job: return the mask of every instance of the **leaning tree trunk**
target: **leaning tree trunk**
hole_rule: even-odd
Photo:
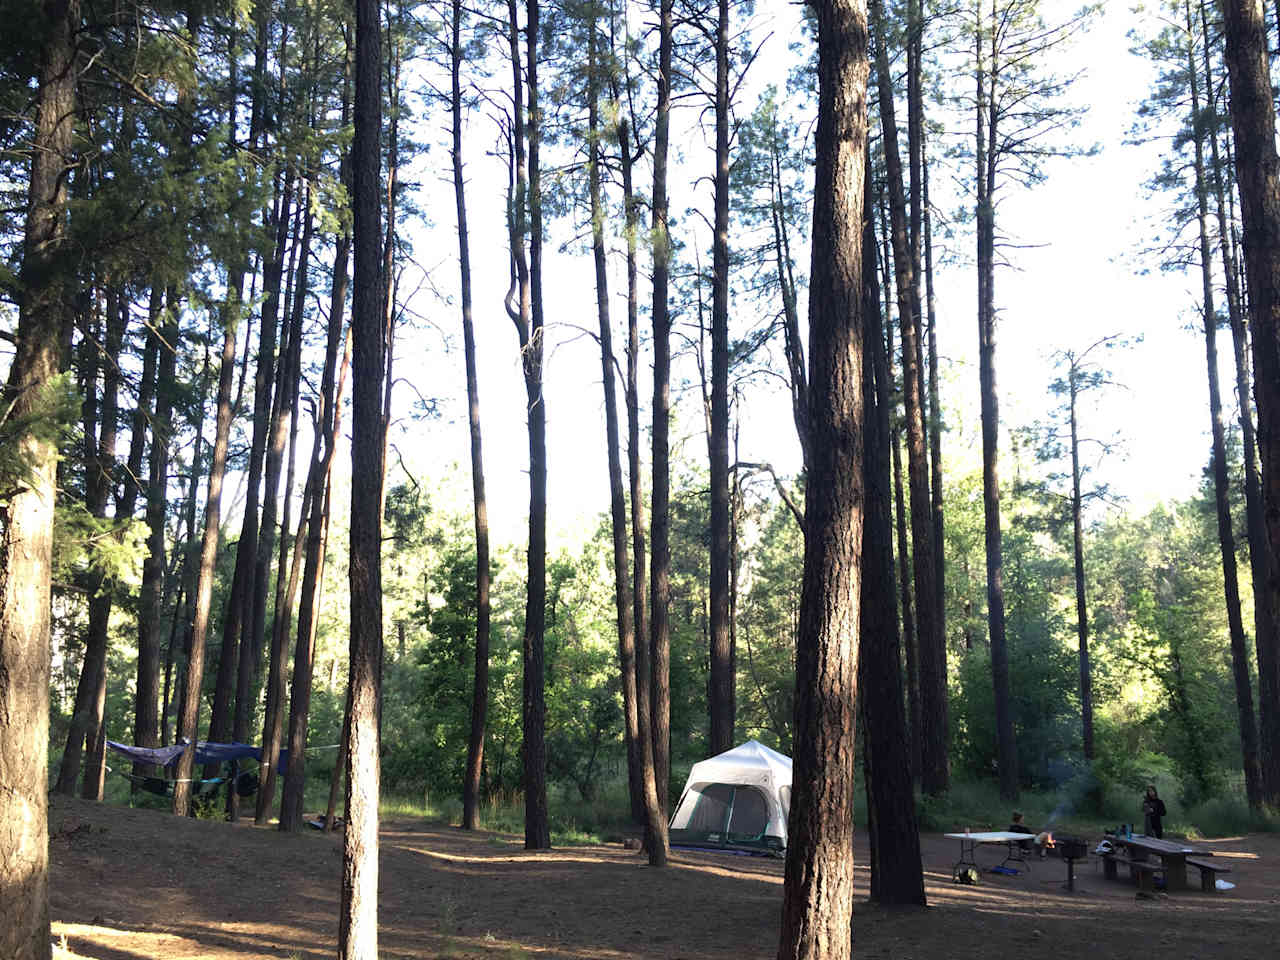
[[[868,831],[871,836],[872,899],[883,904],[926,904],[911,764],[902,762],[910,747],[905,720],[898,624],[894,602],[895,578],[893,554],[892,492],[890,478],[890,413],[892,406],[891,378],[882,328],[873,231],[870,158],[865,171],[862,277],[864,446],[863,479],[865,492],[860,601],[859,672],[869,804]]]
[[[710,436],[710,705],[710,753],[714,756],[733,747],[734,710],[733,695],[733,665],[730,646],[729,601],[730,530],[728,460],[728,413],[729,189],[729,1],[718,0],[718,15],[715,39],[716,63],[715,120],[716,139],[715,158],[712,318],[712,370]]]
[[[66,188],[76,110],[75,34],[80,20],[79,0],[44,0],[40,25],[42,34],[34,138],[28,194],[16,350],[3,398],[10,419],[44,421],[37,432],[25,428],[13,438],[27,471],[19,492],[10,495],[0,535],[0,742],[0,824],[0,870],[5,891],[0,903],[0,955],[15,960],[46,960],[50,955],[48,880],[47,771],[49,704],[51,567],[57,450],[48,421],[55,416],[61,333],[70,322],[73,294],[64,263]]]
[[[352,149],[354,279],[352,316],[353,370],[352,486],[349,577],[351,610],[349,683],[351,694],[347,794],[348,821],[345,826],[341,907],[339,922],[339,955],[346,960],[377,957],[378,834],[380,782],[379,747],[382,655],[381,524],[382,472],[367,467],[381,462],[383,447],[382,387],[386,352],[381,260],[380,157],[381,101],[381,28],[377,0],[356,0],[355,127]]]
[[[805,511],[805,552],[796,658],[794,779],[778,960],[848,958],[852,945],[854,764],[863,492],[862,308],[861,304],[863,187],[867,129],[866,81],[868,76],[866,14],[861,0],[826,0],[818,5],[818,103],[810,307],[810,469]]]

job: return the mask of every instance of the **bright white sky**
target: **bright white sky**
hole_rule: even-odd
[[[1054,163],[1047,183],[1005,201],[999,227],[1022,243],[1044,245],[1015,252],[1017,269],[998,272],[996,287],[1001,316],[997,358],[1002,424],[1023,425],[1044,414],[1053,351],[1067,346],[1079,350],[1108,333],[1144,334],[1144,342],[1107,360],[1117,380],[1129,386],[1086,417],[1085,431],[1100,437],[1121,431],[1128,457],[1108,460],[1099,473],[1137,509],[1191,493],[1208,452],[1208,418],[1202,337],[1185,329],[1196,301],[1196,280],[1141,273],[1135,255],[1148,241],[1143,219],[1154,211],[1139,185],[1154,169],[1157,148],[1125,146],[1124,140],[1151,74],[1130,52],[1126,34],[1136,21],[1126,5],[1111,3],[1063,62],[1088,67],[1072,96],[1092,106],[1078,138],[1101,145],[1097,156]],[[468,184],[481,399],[491,523],[498,541],[523,542],[528,499],[526,430],[516,334],[501,305],[507,282],[507,247],[502,219],[505,170],[483,151],[495,142],[491,121],[474,115],[467,140]],[[571,231],[561,222],[546,249],[546,312],[551,346],[546,365],[551,536],[582,534],[608,507],[599,347],[576,328],[596,328],[594,282],[589,255],[557,249]],[[422,288],[409,305],[432,326],[402,338],[396,370],[423,394],[442,399],[442,420],[408,425],[393,441],[419,480],[443,478],[456,463],[461,473],[452,485],[455,506],[464,511],[469,500],[468,444],[459,311]],[[949,469],[977,464],[976,284],[971,266],[941,269],[938,279],[939,340],[944,367],[944,407],[964,428],[948,434],[944,459]],[[799,458],[786,392],[762,382],[743,418],[741,459],[773,462],[782,473],[795,473]],[[432,286],[449,296],[458,288],[452,186],[425,173],[422,203],[433,221],[427,229],[413,228],[417,260],[432,273]],[[672,214],[698,203],[710,208],[710,186],[692,181],[711,172],[711,155],[691,128],[695,111],[687,108],[675,122],[685,129],[672,140],[683,152],[683,165],[672,178]],[[758,20],[774,21],[771,48],[756,65],[756,84],[785,83],[786,42],[795,36],[795,9],[776,0],[760,0]],[[692,458],[706,458],[696,391],[678,400],[682,425],[672,433]],[[622,358],[625,289],[618,255],[611,280],[616,348]],[[673,382],[694,380],[692,361],[677,357]],[[446,150],[433,149],[428,161],[440,171],[449,163]],[[1049,20],[1073,4],[1047,0]],[[408,407],[414,392],[400,384],[397,407]],[[648,355],[641,392],[647,422]],[[935,202],[952,210],[958,201],[941,200],[935,172]],[[961,236],[961,254],[971,258],[972,238]],[[753,92],[743,98],[743,116],[755,105]],[[636,173],[641,190],[648,187],[648,169]]]

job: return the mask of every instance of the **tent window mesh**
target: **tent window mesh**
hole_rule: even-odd
[[[710,784],[701,789],[694,809],[685,828],[700,832],[718,832],[723,830],[733,799],[734,787],[726,784]]]
[[[759,791],[746,787],[740,787],[736,790],[728,833],[746,835],[753,837],[763,835],[768,825],[769,817],[765,798]]]

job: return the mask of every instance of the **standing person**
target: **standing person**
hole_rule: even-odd
[[[1162,819],[1167,813],[1165,805],[1159,797],[1155,785],[1148,785],[1143,799],[1142,806],[1144,818],[1144,834],[1158,838],[1163,838]]]

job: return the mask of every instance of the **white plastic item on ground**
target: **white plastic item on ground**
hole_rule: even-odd
[[[1229,881],[1218,878],[1219,879],[1215,879],[1216,889],[1222,891],[1230,890],[1235,888],[1235,884]]]

